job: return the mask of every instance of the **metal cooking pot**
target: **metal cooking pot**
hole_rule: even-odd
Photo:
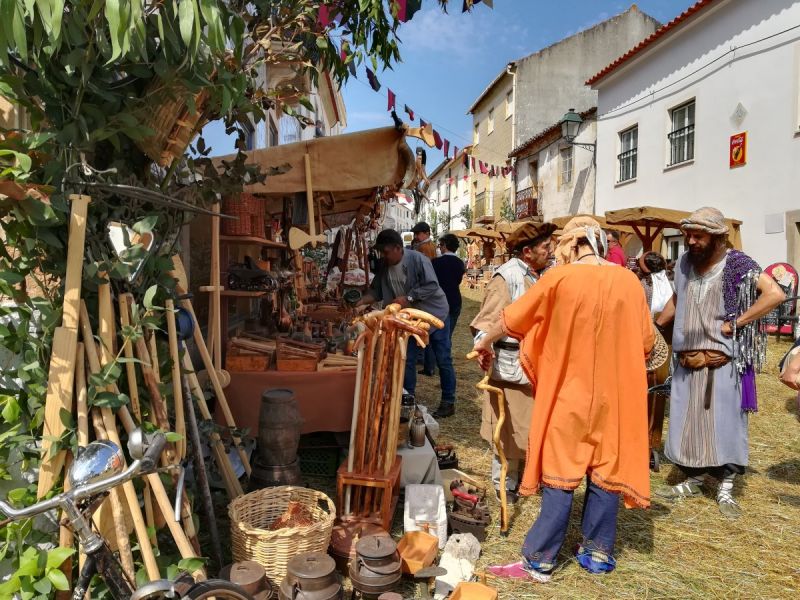
[[[368,536],[361,539],[356,545],[356,557],[350,564],[349,575],[355,589],[368,598],[376,597],[383,593],[392,589],[402,576],[400,559],[396,543],[390,538],[379,536]]]
[[[287,567],[287,575],[281,583],[279,590],[279,600],[341,600],[343,596],[342,586],[335,569],[335,561],[325,553],[317,552],[300,554],[289,560]]]

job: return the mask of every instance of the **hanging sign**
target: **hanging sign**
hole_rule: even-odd
[[[740,167],[746,165],[747,135],[747,131],[730,136],[729,167],[734,168]]]

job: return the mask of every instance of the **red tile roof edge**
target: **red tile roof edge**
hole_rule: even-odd
[[[676,27],[690,19],[698,13],[719,0],[699,0],[672,20],[658,29],[627,52],[615,60],[585,82],[587,85],[591,86],[604,78],[637,55],[642,52]]]

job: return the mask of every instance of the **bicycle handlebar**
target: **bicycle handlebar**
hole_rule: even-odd
[[[166,444],[166,436],[161,432],[152,437],[151,444],[142,459],[133,461],[129,467],[123,472],[103,480],[83,485],[62,493],[49,499],[21,509],[15,509],[6,502],[0,499],[0,512],[14,520],[32,517],[57,508],[65,501],[77,501],[111,489],[128,481],[141,474],[145,474],[155,471],[158,459]]]

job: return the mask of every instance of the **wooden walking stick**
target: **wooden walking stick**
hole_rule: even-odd
[[[357,354],[356,384],[354,392],[353,407],[353,413],[351,423],[351,433],[348,454],[348,472],[352,472],[354,465],[354,448],[357,431],[359,412],[361,408],[361,391],[363,383],[364,359],[365,352],[366,326],[362,324],[358,324],[360,333],[355,343]],[[352,486],[348,486],[345,492],[345,501],[344,514],[350,514]]]
[[[134,357],[134,352],[132,344],[130,340],[126,339],[123,348],[124,355],[128,361],[125,366],[127,375],[129,396],[131,403],[131,409],[139,422],[141,422],[141,411],[135,365],[132,360]],[[130,326],[130,315],[129,294],[120,294],[118,300],[121,325],[125,328]]]
[[[501,506],[500,515],[501,519],[500,530],[501,535],[508,536],[509,521],[507,501],[506,484],[508,464],[503,448],[501,437],[501,432],[505,419],[505,397],[502,389],[489,384],[492,371],[492,367],[490,366],[484,377],[476,386],[476,388],[483,390],[496,397],[498,408],[498,417],[496,425],[493,432],[493,442],[501,464],[499,493]],[[466,358],[470,360],[477,357],[478,353],[474,351],[467,354]]]
[[[42,440],[42,458],[37,486],[37,498],[42,498],[53,487],[63,467],[65,452],[61,450],[51,457],[51,447],[54,440],[58,440],[66,430],[61,418],[62,408],[71,412],[75,371],[75,361],[78,337],[78,321],[87,216],[90,197],[81,195],[70,195],[71,207],[66,270],[64,281],[65,289],[61,325],[54,330],[48,377]]]

